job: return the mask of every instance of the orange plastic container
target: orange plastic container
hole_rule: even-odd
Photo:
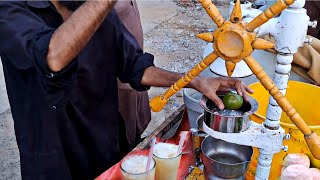
[[[320,95],[320,87],[305,83],[301,82],[293,81],[289,81],[287,90],[286,97],[293,106],[310,127],[310,129],[320,135],[320,100],[318,99]],[[281,174],[281,170],[284,157],[289,153],[304,153],[308,155],[311,161],[311,166],[318,168],[320,168],[320,161],[313,158],[310,152],[304,139],[304,135],[297,129],[286,114],[282,113],[280,126],[285,129],[285,131],[291,135],[291,139],[289,141],[285,140],[283,145],[288,145],[289,149],[287,152],[282,151],[273,157],[272,165],[269,179],[274,180],[278,179]],[[260,83],[255,83],[248,86],[255,91],[252,96],[258,101],[259,105],[257,112],[250,116],[250,119],[258,123],[262,123],[265,119],[268,104],[270,95],[269,94]],[[249,180],[254,179],[255,172],[257,164],[259,152],[255,147],[254,149],[254,153],[246,175],[246,179]]]

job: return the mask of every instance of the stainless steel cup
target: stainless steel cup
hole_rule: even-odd
[[[240,109],[236,110],[231,110],[227,109],[221,110],[209,99],[205,96],[201,96],[203,97],[200,100],[200,105],[204,110],[204,117],[203,122],[209,127],[216,131],[226,133],[236,133],[241,132],[246,130],[250,127],[251,123],[249,116],[250,115],[257,111],[258,106],[258,102],[256,100],[249,96],[249,101],[244,101],[242,106]],[[222,99],[227,92],[217,92],[218,96]]]

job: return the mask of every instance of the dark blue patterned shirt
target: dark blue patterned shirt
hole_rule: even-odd
[[[121,23],[114,10],[110,13],[82,51],[68,66],[58,73],[51,72],[46,63],[46,56],[50,39],[55,30],[63,23],[62,18],[48,1],[14,1],[8,2],[0,1],[0,55],[2,60],[8,95],[14,121],[16,136],[20,154],[22,178],[27,180],[46,179],[58,180],[69,179],[93,179],[112,165],[120,160],[122,156],[126,151],[121,148],[125,133],[122,120],[118,112],[117,77],[124,82],[130,83],[134,89],[141,91],[149,88],[140,84],[145,67],[153,66],[153,56],[143,52],[134,38]]]

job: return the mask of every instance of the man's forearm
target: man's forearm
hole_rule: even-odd
[[[239,95],[244,96],[245,101],[248,101],[248,96],[245,92],[254,93],[251,89],[241,83],[241,81],[235,78],[224,78],[220,77],[216,78],[210,77],[202,77],[196,76],[186,87],[194,88],[195,89],[213,101],[220,109],[224,109],[224,105],[221,99],[217,96],[216,91],[230,91],[230,89],[236,90]],[[182,74],[170,72],[154,67],[149,67],[145,69],[141,82],[143,85],[152,86],[158,86],[167,87],[173,84],[180,78],[184,75]]]
[[[184,74],[167,71],[156,67],[151,66],[151,67],[146,68],[142,78],[141,82],[143,85],[159,87],[168,87],[172,85],[180,78],[184,75]],[[191,81],[192,82],[185,87],[196,88],[197,86],[198,81],[197,77],[195,79]]]
[[[61,70],[71,62],[80,52],[89,41],[91,38],[113,7],[116,1],[110,0],[104,0],[102,1],[87,1],[68,17],[62,25],[54,32],[50,41],[47,56],[47,62],[48,66],[52,71],[57,72]]]

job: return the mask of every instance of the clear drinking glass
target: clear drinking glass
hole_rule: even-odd
[[[121,165],[121,170],[123,178],[123,180],[153,180],[155,179],[155,175],[156,163],[154,159],[152,157],[152,159],[149,170],[147,171],[145,171],[148,157],[144,155],[129,155],[122,160]]]
[[[155,159],[156,163],[156,180],[175,180],[177,176],[178,170],[180,163],[182,153],[178,154],[177,155],[178,146],[173,144],[165,143],[159,143],[155,145],[154,150],[153,158]]]

